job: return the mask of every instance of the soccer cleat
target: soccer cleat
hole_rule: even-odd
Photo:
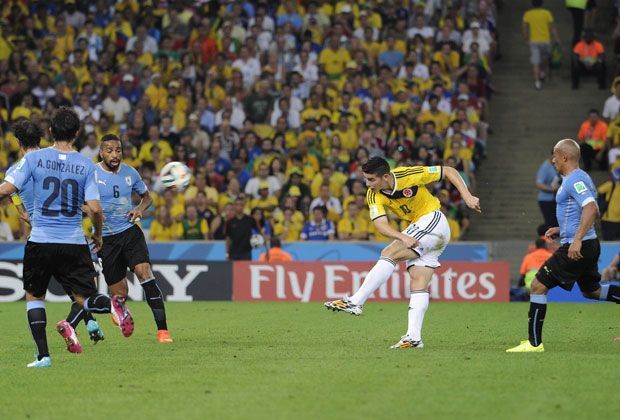
[[[168,330],[158,330],[157,335],[159,344],[160,343],[172,343],[173,341]]]
[[[121,297],[116,295],[111,298],[111,313],[114,319],[116,325],[118,325],[122,333],[126,338],[132,335],[134,328],[134,322],[130,312],[126,305],[125,306],[124,299]]]
[[[410,338],[409,336],[405,335],[399,340],[399,342],[391,346],[390,345],[390,349],[395,349],[416,348],[423,348],[424,346],[423,342],[421,340],[417,341]]]
[[[90,338],[93,342],[95,344],[105,338],[103,332],[100,328],[96,320],[90,320],[87,324],[87,330],[89,334]]]
[[[68,351],[72,353],[82,353],[82,347],[78,339],[74,329],[68,321],[64,320],[57,323],[56,328],[58,332],[63,338],[66,344]]]
[[[346,296],[341,299],[325,302],[324,305],[325,307],[334,311],[341,311],[349,313],[357,316],[361,315],[363,310],[363,306],[353,304]]]
[[[620,342],[620,337],[616,338],[613,340],[616,341]]]
[[[534,346],[528,341],[530,340],[522,340],[520,344],[517,346],[506,350],[507,353],[512,353],[535,352],[544,352],[544,346],[542,343],[538,346]]]
[[[51,367],[51,359],[49,356],[45,356],[47,357],[44,357],[40,360],[36,360],[28,364],[27,365],[28,368],[47,368]]]

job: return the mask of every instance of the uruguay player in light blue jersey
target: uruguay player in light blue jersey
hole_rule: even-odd
[[[13,129],[15,135],[19,142],[21,151],[24,156],[33,151],[39,150],[40,141],[44,134],[41,128],[35,123],[24,119],[14,124]],[[70,323],[74,330],[82,319],[83,319],[91,339],[96,343],[104,338],[103,333],[99,327],[98,323],[90,312],[84,310],[82,306],[73,300],[70,289],[65,289],[65,292],[71,297],[73,301],[69,315],[65,321]],[[34,209],[34,195],[32,179],[28,179],[19,191],[11,195],[12,202],[17,208],[22,219],[29,223],[33,215]],[[81,346],[77,340],[77,337],[72,337],[67,330],[63,321],[57,324],[57,330],[65,340],[68,350],[72,352],[81,352]],[[7,169],[7,175],[11,174],[17,166],[16,164]]]
[[[136,223],[153,201],[150,194],[139,174],[134,168],[122,163],[122,145],[120,140],[115,134],[108,134],[101,137],[100,154],[101,161],[96,165],[96,177],[104,216],[103,233],[103,245],[98,254],[102,261],[103,273],[111,294],[126,298],[128,294],[127,269],[135,273],[143,289],[146,300],[152,311],[157,328],[158,342],[163,343],[172,342],[167,325],[163,296],[156,282],[151,266],[148,249],[143,232]],[[133,192],[140,196],[140,201],[135,208],[132,204],[132,196]]]
[[[101,233],[103,213],[95,180],[95,165],[75,151],[72,145],[80,127],[80,121],[74,110],[62,106],[55,113],[51,121],[51,132],[54,142],[52,147],[30,152],[19,162],[13,171],[0,186],[0,199],[19,191],[31,180],[33,187],[34,206],[31,235],[26,245],[23,263],[23,279],[26,295],[28,320],[32,336],[37,348],[37,359],[27,366],[38,368],[51,366],[46,334],[46,314],[44,301],[49,282],[52,276],[66,289],[71,290],[73,298],[88,311],[112,314],[127,337],[133,332],[133,320],[122,298],[105,296],[98,293],[94,281],[96,274],[90,256],[90,252],[82,231],[82,205],[86,204],[92,212],[95,231],[93,238],[95,248],[100,249],[102,241]],[[73,328],[67,323],[67,335],[76,336]]]
[[[551,257],[541,267],[531,285],[528,333],[530,339],[522,341],[520,345],[507,350],[507,352],[543,352],[542,332],[547,306],[547,292],[556,285],[570,292],[576,281],[584,297],[591,299],[620,303],[620,286],[600,284],[601,276],[598,270],[598,261],[600,254],[600,245],[593,225],[599,213],[596,197],[597,190],[588,174],[579,168],[580,150],[578,143],[570,139],[563,139],[556,144],[553,151],[553,164],[562,178],[562,184],[556,195],[556,213],[559,227],[552,227],[546,232],[546,236],[553,239],[559,237],[561,245]]]

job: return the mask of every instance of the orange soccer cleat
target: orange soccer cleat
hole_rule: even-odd
[[[159,343],[172,343],[173,341],[168,330],[158,330],[157,334]]]

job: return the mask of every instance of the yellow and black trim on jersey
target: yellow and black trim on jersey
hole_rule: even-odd
[[[367,197],[371,221],[387,215],[386,210],[389,209],[402,219],[413,223],[424,215],[440,209],[440,201],[427,190],[426,185],[443,179],[443,168],[439,166],[420,166],[416,167],[402,167],[394,169],[392,173],[394,180],[394,188],[391,192],[368,190]]]

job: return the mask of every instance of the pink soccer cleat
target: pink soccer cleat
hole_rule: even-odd
[[[116,295],[111,298],[111,313],[115,324],[119,326],[123,335],[126,337],[128,337],[132,335],[134,328],[134,323],[133,319],[129,310],[126,306],[122,297]]]
[[[618,337],[613,340],[615,341],[619,341],[620,343],[620,337]]]
[[[82,353],[82,347],[78,339],[74,329],[68,321],[64,320],[57,323],[56,328],[58,332],[63,338],[67,346],[67,350],[72,353]]]

